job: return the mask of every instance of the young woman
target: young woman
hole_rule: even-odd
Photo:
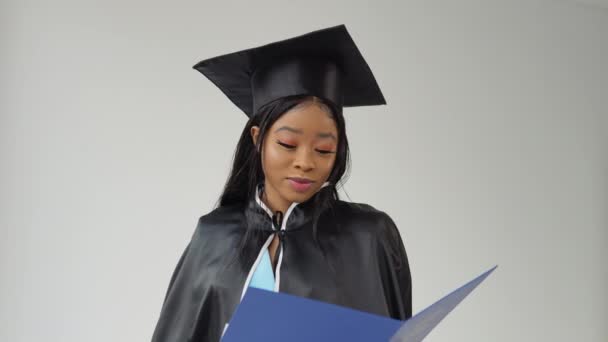
[[[182,255],[172,275],[152,340],[157,342],[198,341],[219,341],[235,309],[249,287],[253,286],[310,298],[402,320],[411,317],[411,278],[407,256],[398,229],[389,215],[367,204],[346,202],[339,199],[338,190],[349,165],[349,150],[342,107],[385,104],[385,100],[370,70],[344,26],[340,25],[286,40],[205,60],[194,66],[224,92],[249,118],[237,146],[232,169],[217,207],[200,218],[191,240]]]

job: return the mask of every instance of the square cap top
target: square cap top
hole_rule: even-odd
[[[292,38],[203,60],[193,66],[219,88],[235,104],[251,118],[264,105],[283,97],[295,95],[310,95],[319,97],[327,101],[340,111],[345,107],[387,104],[371,70],[344,25],[333,26]]]

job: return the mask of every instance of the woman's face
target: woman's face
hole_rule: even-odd
[[[286,210],[292,202],[304,202],[314,195],[328,178],[332,170],[335,161],[338,143],[338,135],[337,128],[329,109],[323,104],[310,101],[304,101],[281,116],[268,130],[262,149],[262,165],[265,177],[265,195],[273,210]],[[259,126],[252,126],[251,133],[254,143],[258,140]]]

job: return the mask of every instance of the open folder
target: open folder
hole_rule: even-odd
[[[288,341],[292,342],[309,341],[363,341],[420,342],[448,314],[498,266],[495,266],[485,272],[407,320],[403,321],[301,297],[254,288],[249,288],[235,312],[227,329],[222,338],[221,342],[252,341],[250,342]]]

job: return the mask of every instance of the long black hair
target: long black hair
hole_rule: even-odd
[[[268,131],[281,116],[300,103],[313,98],[307,95],[295,95],[281,98],[264,105],[249,119],[243,130],[235,150],[232,168],[222,193],[218,201],[220,206],[242,205],[247,206],[255,199],[257,187],[264,183],[264,174],[262,166],[261,151]],[[317,238],[317,225],[320,215],[327,209],[331,209],[339,197],[338,190],[348,178],[351,166],[348,141],[345,129],[345,123],[341,108],[338,108],[331,103],[319,98],[314,98],[330,109],[338,131],[338,145],[334,165],[327,180],[330,184],[319,190],[314,199],[313,224],[313,238],[320,248]],[[247,209],[247,229],[241,241],[239,253],[243,260],[250,260],[251,254],[255,252],[264,236],[259,229],[262,225],[260,216],[251,215]],[[250,131],[253,126],[259,126],[258,138],[254,146]]]

